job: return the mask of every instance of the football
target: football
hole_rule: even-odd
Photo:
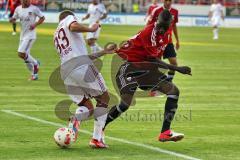
[[[58,128],[54,134],[54,139],[57,145],[61,148],[67,148],[71,146],[71,145],[74,141],[75,137],[75,133],[72,129],[68,128],[59,128],[59,130]]]

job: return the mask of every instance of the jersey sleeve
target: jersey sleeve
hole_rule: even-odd
[[[44,17],[44,16],[41,10],[37,7],[35,7],[34,12],[36,16],[40,18]]]
[[[65,24],[68,29],[70,27],[72,23],[77,22],[77,18],[75,16],[71,15],[70,14],[67,18],[66,23]]]
[[[19,7],[17,7],[14,12],[14,14],[12,18],[17,19],[19,18]]]

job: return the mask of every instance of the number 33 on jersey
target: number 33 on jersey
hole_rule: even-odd
[[[83,37],[82,33],[72,32],[70,30],[70,25],[73,23],[77,22],[77,18],[75,16],[69,15],[69,16],[62,20],[59,24],[54,34],[54,41],[55,47],[57,50],[60,56],[61,62],[62,64],[76,57],[82,56],[84,55],[88,55],[88,54],[84,38]]]

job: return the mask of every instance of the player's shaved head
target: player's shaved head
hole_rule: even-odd
[[[164,10],[159,14],[157,22],[157,26],[156,26],[160,34],[164,34],[169,28],[171,24],[172,20],[172,16],[170,12],[168,12],[170,11],[166,9]]]
[[[23,8],[28,7],[30,4],[30,0],[21,0],[21,5],[22,3]]]
[[[74,17],[74,13],[72,11],[68,10],[65,10],[61,12],[59,16],[59,21],[63,20],[65,18],[70,15],[73,15]]]
[[[170,9],[172,4],[172,0],[164,0],[164,6],[166,9]]]
[[[92,3],[96,5],[97,4],[99,3],[99,0],[92,0]]]

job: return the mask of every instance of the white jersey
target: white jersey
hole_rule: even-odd
[[[31,30],[30,31],[30,26],[34,24],[36,21],[36,17],[40,17],[38,18],[44,17],[42,13],[39,8],[33,5],[31,5],[27,8],[22,8],[22,5],[21,5],[17,7],[14,13],[13,18],[18,19],[20,19],[21,25],[21,31],[20,40],[23,40],[36,39],[36,33],[35,29]]]
[[[212,13],[212,18],[221,18],[223,10],[223,6],[219,3],[215,4],[212,4],[210,10]]]
[[[95,24],[102,16],[102,15],[107,13],[105,6],[101,3],[100,3],[96,5],[92,4],[89,5],[87,13],[90,15],[89,21],[90,23],[90,25]]]
[[[77,22],[77,18],[74,16],[70,15],[68,16],[60,22],[55,32],[54,37],[54,43],[57,50],[60,56],[61,62],[61,64],[63,64],[68,61],[74,58],[82,56],[88,55],[88,54],[85,41],[83,36],[82,33],[72,32],[69,29],[70,25],[75,22]]]

